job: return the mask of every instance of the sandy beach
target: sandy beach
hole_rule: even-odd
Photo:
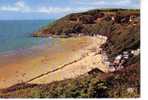
[[[71,78],[78,77],[78,76],[87,72],[96,67],[100,69],[105,72],[107,72],[107,66],[103,63],[101,54],[98,54],[98,50],[100,46],[107,40],[100,37],[96,37],[82,36],[83,37],[71,38],[62,38],[55,42],[53,46],[51,47],[45,46],[45,45],[39,49],[40,48],[37,48],[33,50],[31,50],[31,52],[28,51],[20,54],[19,51],[17,54],[5,56],[6,57],[0,57],[0,88],[6,88],[21,82],[34,83],[38,84],[49,83],[55,81]]]

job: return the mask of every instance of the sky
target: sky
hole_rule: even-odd
[[[77,12],[87,11],[88,10],[100,8],[140,8],[140,0],[0,0],[0,20],[15,20],[20,19],[18,20],[31,19],[56,19],[64,16],[70,13]]]

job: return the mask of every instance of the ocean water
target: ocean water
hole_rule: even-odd
[[[40,28],[50,24],[51,23],[53,23],[53,20],[1,20],[0,23],[0,53],[2,53],[16,50],[20,49],[29,48],[33,46],[38,45],[45,43],[50,43],[50,38],[39,38],[31,37],[32,32],[39,30]]]

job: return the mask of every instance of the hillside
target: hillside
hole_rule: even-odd
[[[138,21],[140,17],[139,10],[118,9],[105,9],[103,10],[91,10],[87,12],[79,13],[73,13],[62,18],[54,22],[53,24],[46,27],[42,29],[41,29],[37,32],[33,33],[33,36],[43,36],[58,35],[62,35],[71,36],[79,34],[84,35],[88,35],[99,34],[108,35],[112,33],[117,29],[123,27],[123,25],[126,29],[127,25],[131,25],[132,28],[132,25],[138,23]],[[117,32],[119,32],[118,30]]]
[[[140,10],[136,9],[104,9],[100,10],[91,10],[86,12],[78,13],[74,13],[66,16],[58,20],[51,25],[42,29],[41,28],[38,32],[34,32],[33,35],[34,36],[44,36],[42,37],[54,36],[67,37],[71,36],[90,35],[92,36],[97,34],[102,35],[104,35],[108,37],[108,41],[107,42],[103,47],[105,51],[107,51],[108,56],[111,58],[112,56],[116,56],[117,54],[123,52],[121,51],[132,49],[136,49],[140,44]]]
[[[137,48],[140,44],[140,11],[136,9],[106,9],[102,10],[93,10],[85,12],[79,13],[74,13],[66,16],[58,20],[51,25],[44,28],[37,32],[33,33],[33,36],[55,36],[53,35],[64,37],[86,35],[91,35],[91,36],[99,34],[100,35],[104,35],[108,37],[108,41],[103,47],[107,52],[109,57],[114,56],[123,51],[129,49],[133,49]]]
[[[100,72],[98,69],[94,69],[91,71],[74,79],[70,79],[66,80],[53,82],[48,84],[39,84],[41,85],[33,84],[25,84],[27,83],[18,84],[9,88],[0,91],[0,97],[4,98],[5,97],[22,97],[47,98],[51,97],[53,98],[57,97],[61,98],[66,97],[77,98],[75,97],[89,98],[87,97],[94,98],[111,98],[111,97],[115,98],[140,97],[140,54],[137,55],[129,58],[125,65],[125,68],[121,70],[113,72],[105,73]],[[52,25],[40,30],[40,31],[34,33],[33,36],[58,36],[65,37],[85,35],[89,35],[93,36],[97,34],[104,35],[108,37],[108,39],[106,43],[102,45],[103,50],[107,53],[110,61],[113,61],[113,59],[124,51],[136,50],[140,48],[140,10],[114,9],[106,9],[104,10],[92,10],[87,12],[70,14],[58,20]]]

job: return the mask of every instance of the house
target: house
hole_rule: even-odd
[[[115,60],[121,60],[122,56],[121,53],[120,55],[116,56]]]
[[[136,25],[137,25],[138,22],[139,24],[140,16],[140,15],[136,13],[131,13],[130,16],[129,22],[132,22],[134,27]]]
[[[115,16],[113,16],[111,17],[112,21],[115,21]]]
[[[140,53],[140,49],[139,48],[136,50],[132,50],[131,53],[135,56],[139,55]]]
[[[115,18],[115,14],[111,14],[107,15],[110,16],[111,20],[114,21],[115,21],[116,17]]]
[[[128,51],[124,51],[123,53],[123,57],[124,59],[128,59],[129,57],[129,52]]]
[[[122,55],[118,55],[117,57],[116,55],[115,61],[114,59],[113,64],[115,64],[115,65],[120,63],[121,58],[122,60]]]

